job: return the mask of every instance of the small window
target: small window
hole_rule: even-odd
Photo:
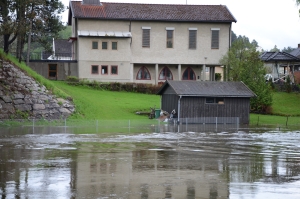
[[[99,69],[98,65],[92,65],[91,68],[91,73],[94,74],[99,74]]]
[[[57,74],[57,64],[49,64],[48,68],[49,70],[48,69],[48,74],[49,78],[56,78]]]
[[[117,50],[117,42],[112,42],[112,50]]]
[[[224,98],[206,98],[206,104],[224,104]]]
[[[211,48],[214,49],[219,49],[219,30],[212,29],[212,33]]]
[[[173,80],[173,76],[169,68],[168,67],[164,67],[161,71],[159,75],[159,80]]]
[[[182,78],[184,80],[196,80],[196,76],[192,68],[190,67],[188,67],[184,72]]]
[[[143,33],[142,38],[142,47],[150,47],[150,29],[143,29],[143,31],[142,35]]]
[[[167,38],[166,47],[169,48],[173,48],[173,36],[174,30],[167,30]]]
[[[214,103],[214,98],[206,98],[206,102],[207,104],[211,104]]]
[[[94,41],[92,43],[92,49],[98,49],[98,42]]]
[[[151,80],[151,78],[150,74],[148,70],[144,65],[143,67],[141,67],[137,74],[137,75],[136,79],[139,80]]]
[[[111,66],[111,74],[113,75],[117,75],[118,73],[118,66]]]
[[[196,49],[197,37],[197,30],[191,29],[193,30],[189,30],[189,49]]]
[[[107,42],[102,42],[102,48],[103,50],[107,50],[108,49],[108,45]]]
[[[101,66],[101,74],[103,75],[107,75],[108,73],[108,66]]]

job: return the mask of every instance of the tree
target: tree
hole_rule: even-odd
[[[277,48],[277,45],[275,45],[273,49],[270,50],[270,52],[280,52],[280,49]]]
[[[300,0],[296,0],[297,7],[298,6],[300,5]],[[300,8],[299,10],[299,16],[300,14]]]
[[[244,36],[239,36],[237,40],[233,43],[231,49],[227,53],[219,62],[224,65],[227,72],[227,76],[230,81],[242,81],[258,96],[254,98],[251,98],[250,102],[251,110],[257,112],[266,112],[272,103],[272,95],[270,85],[266,84],[264,76],[266,73],[265,68],[263,63],[259,57],[259,53],[256,49],[257,42],[253,41],[251,44],[248,38]]]
[[[296,49],[297,48],[293,48],[289,46],[286,48],[285,46],[282,50],[282,52],[286,52],[289,53]]]
[[[17,55],[23,50],[24,44],[28,37],[30,32],[30,37],[32,36],[33,41],[38,41],[47,47],[49,44],[48,40],[57,35],[57,33],[64,27],[58,15],[63,11],[64,7],[60,0],[1,0],[0,5],[0,34],[3,35],[3,43],[4,51],[8,54],[10,45],[18,38]]]

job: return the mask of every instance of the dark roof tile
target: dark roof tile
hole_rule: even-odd
[[[236,22],[236,20],[226,6],[222,5],[186,5],[164,4],[144,4],[122,3],[111,3],[101,2],[100,6],[94,5],[85,5],[80,1],[71,1],[70,6],[73,17],[78,18],[84,18],[124,20],[143,20],[166,21],[176,21],[211,22]]]
[[[288,53],[284,52],[264,52],[260,57],[261,60],[265,62],[299,62],[300,60],[300,58],[298,58]]]
[[[256,96],[244,83],[240,82],[228,82],[206,81],[179,81],[167,80],[164,84],[160,89],[157,94],[163,94],[163,92],[169,85],[175,91],[177,95],[190,96],[201,96],[206,97],[204,96],[215,97],[252,97]]]

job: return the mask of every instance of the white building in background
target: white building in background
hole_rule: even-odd
[[[225,5],[185,5],[163,4],[142,4],[120,3],[107,3],[96,0],[84,0],[82,1],[70,1],[70,6],[68,24],[72,26],[72,36],[70,40],[73,44],[72,49],[77,61],[78,73],[78,77],[104,82],[129,82],[159,84],[167,79],[176,80],[192,80],[196,81],[215,80],[215,68],[220,66],[219,61],[222,56],[226,54],[230,46],[231,36],[231,23],[237,21]],[[208,73],[206,67],[210,68]]]

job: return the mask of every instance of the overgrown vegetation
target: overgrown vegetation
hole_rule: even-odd
[[[77,79],[79,78],[73,76],[69,76],[67,79],[67,83],[70,85],[77,86],[87,86],[98,90],[117,91],[135,92],[140,93],[152,94],[156,94],[159,89],[162,85],[145,84],[141,83],[130,83],[110,82],[106,82],[90,81],[86,79]]]
[[[264,76],[266,73],[263,62],[259,59],[259,53],[256,49],[258,43],[254,42],[250,43],[248,37],[239,37],[232,45],[232,46],[228,52],[220,61],[225,66],[225,70],[226,78],[230,81],[242,81],[258,96],[254,98],[251,98],[250,103],[252,113],[253,112],[264,113],[268,113],[272,104],[272,92],[269,84],[266,84]]]

